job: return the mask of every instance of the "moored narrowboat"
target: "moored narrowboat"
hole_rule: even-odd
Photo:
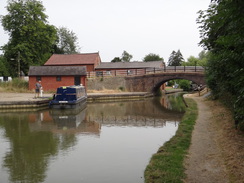
[[[73,108],[77,107],[84,108],[86,107],[87,97],[86,90],[84,86],[80,85],[77,85],[73,86],[64,86],[57,88],[57,91],[55,95],[54,93],[53,100],[51,100],[49,104],[50,108],[61,109],[66,109]]]

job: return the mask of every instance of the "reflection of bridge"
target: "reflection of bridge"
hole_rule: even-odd
[[[206,84],[204,76],[204,70],[202,67],[186,66],[179,66],[175,67],[165,67],[168,69],[157,71],[159,70],[154,70],[144,75],[136,76],[130,76],[125,78],[126,80],[126,89],[131,92],[150,92],[154,93],[159,89],[162,84],[170,80],[179,79],[184,79],[192,81],[197,84],[200,85],[200,84],[204,85]]]
[[[96,121],[98,123],[107,126],[125,126],[144,127],[161,127],[166,126],[167,123],[174,123],[176,126],[180,120],[181,119],[173,119],[175,120],[169,119],[162,119],[152,118],[140,116],[89,116],[88,120]]]

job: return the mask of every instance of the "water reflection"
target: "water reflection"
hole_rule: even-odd
[[[149,147],[144,140],[140,150],[141,137],[136,141],[136,134],[139,133],[138,128],[143,129],[143,136],[151,129],[166,127],[166,124],[172,123],[174,127],[173,134],[177,127],[177,124],[180,120],[183,114],[182,112],[176,112],[162,107],[162,100],[154,98],[139,101],[127,102],[95,103],[88,104],[86,110],[51,110],[47,109],[34,112],[7,112],[0,111],[0,140],[0,159],[3,170],[1,170],[0,182],[62,182],[67,168],[63,161],[57,161],[65,151],[67,158],[72,151],[73,155],[70,157],[76,157],[77,159],[82,159],[82,163],[78,163],[71,161],[73,166],[85,173],[84,177],[87,176],[86,182],[96,182],[99,176],[105,176],[111,173],[101,170],[101,175],[97,172],[95,177],[86,170],[89,167],[94,170],[94,166],[103,166],[104,163],[108,165],[113,169],[117,169],[115,165],[109,165],[112,156],[107,153],[104,154],[105,146],[107,151],[113,152],[118,142],[125,140],[125,147],[118,152],[114,152],[116,159],[121,155],[126,154],[124,151],[135,149],[135,152],[130,152],[138,156],[134,153],[142,150],[141,155],[146,152],[144,148]],[[138,160],[138,164],[142,170],[146,167],[147,158],[156,150],[154,148],[148,155],[142,156],[142,160]],[[137,175],[137,180],[132,177],[139,173],[131,171],[134,175],[126,176],[131,180],[142,181],[143,172],[140,171],[140,175]],[[101,165],[99,165],[100,159],[94,162],[93,160],[99,153],[102,157]],[[57,168],[61,173],[58,177],[52,170]],[[136,159],[128,153],[129,161]],[[114,172],[114,180],[119,178]],[[149,136],[148,138],[148,144],[152,144]],[[140,162],[146,159],[144,164],[140,165]],[[91,148],[92,144],[97,144],[96,147]],[[102,139],[98,142],[91,139]],[[70,172],[69,176],[73,176],[74,172]],[[134,141],[127,139],[134,139],[135,144],[130,144]],[[103,130],[103,138],[100,137]],[[121,171],[126,171],[123,169],[117,168]],[[77,178],[81,173],[77,172]],[[93,157],[87,158],[94,153]],[[117,137],[121,132],[122,136]],[[121,144],[117,149],[122,148]],[[110,139],[106,141],[102,138]],[[104,178],[104,182],[109,179]],[[103,182],[101,178],[98,182]],[[75,146],[77,150],[73,150]],[[7,141],[8,147],[6,145]]]

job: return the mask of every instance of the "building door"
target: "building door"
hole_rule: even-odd
[[[74,79],[74,85],[80,85],[81,83],[81,79],[80,78],[82,77],[78,76],[75,76]]]

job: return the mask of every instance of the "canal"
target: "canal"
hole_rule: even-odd
[[[130,182],[137,183],[144,183],[143,173],[151,157],[158,149],[161,146],[173,136],[184,113],[184,104],[181,98],[175,95],[168,95],[167,97],[157,98],[151,98],[135,101],[112,102],[88,103],[86,110],[58,110],[44,109],[36,111],[24,110],[12,111],[8,110],[0,112],[0,182],[24,182],[37,183],[41,182],[52,183],[64,183],[68,182],[77,183],[126,183]]]

